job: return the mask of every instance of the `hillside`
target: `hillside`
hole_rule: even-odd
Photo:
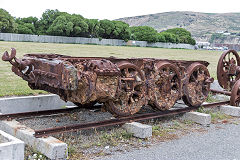
[[[240,13],[211,13],[189,12],[185,12],[177,11],[175,12],[168,12],[153,14],[131,17],[122,18],[118,19],[127,23],[131,26],[143,26],[147,25],[152,27],[159,31],[159,32],[170,28],[181,27],[185,28],[192,33],[193,37],[197,40],[205,40],[210,41],[212,34],[219,32],[219,33],[223,32],[227,32],[231,33],[231,39],[234,43],[239,42],[240,34]],[[221,41],[226,41],[223,37]]]

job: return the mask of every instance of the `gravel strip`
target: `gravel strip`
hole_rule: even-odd
[[[17,120],[21,123],[33,129],[42,129],[54,127],[69,125],[79,124],[88,122],[92,122],[105,120],[113,118],[111,114],[107,112],[102,112],[98,109],[93,110],[81,109],[81,108],[71,112],[63,114],[60,114],[48,116],[39,117],[23,119]]]
[[[109,112],[102,112],[100,108],[95,108],[91,110],[83,108],[79,108],[79,109],[63,114],[52,115],[39,117],[25,118],[18,119],[19,122],[33,129],[43,129],[55,127],[70,125],[86,123],[89,122],[93,122],[107,120],[114,118]],[[142,108],[138,114],[154,112],[155,110],[151,108],[153,107],[147,106],[142,107]],[[183,105],[181,101],[180,100],[173,108],[173,109],[177,109],[186,107],[186,105]]]

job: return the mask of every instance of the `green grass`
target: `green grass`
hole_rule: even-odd
[[[46,43],[19,42],[10,42],[0,41],[0,54],[4,53],[6,51],[10,52],[10,48],[14,47],[17,51],[17,57],[20,58],[27,53],[55,53],[69,55],[73,56],[92,57],[107,57],[112,56],[125,58],[138,57],[159,58],[163,59],[182,60],[204,60],[209,62],[210,64],[208,68],[212,77],[216,78],[216,69],[218,60],[221,54],[221,51],[192,50],[180,49],[174,49],[154,48],[144,47],[108,46],[92,45],[70,44]],[[19,77],[12,73],[10,64],[0,60],[0,96],[27,95],[32,95],[44,93],[47,93],[43,91],[34,91],[29,88],[26,81],[24,81]]]
[[[211,120],[213,123],[219,121],[217,120],[222,120],[226,119],[224,120],[232,118],[231,116],[225,114],[220,112],[221,111],[214,111],[210,109],[207,109],[201,106],[202,107],[198,108],[197,112],[209,114],[211,115]]]
[[[216,101],[213,97],[212,93],[210,92],[208,95],[207,100],[206,98],[206,102],[207,102],[211,103]]]

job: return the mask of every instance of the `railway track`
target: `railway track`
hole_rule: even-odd
[[[129,122],[135,121],[139,121],[153,119],[158,118],[185,113],[191,111],[197,110],[200,107],[188,107],[184,108],[178,109],[163,111],[165,112],[155,112],[151,113],[139,114],[131,116],[118,118],[114,119],[107,120],[95,122],[91,122],[82,124],[78,124],[65,126],[50,128],[38,130],[35,130],[35,137],[39,138],[42,137],[60,133],[77,131],[78,130],[83,130],[95,128],[111,126],[123,124]],[[209,108],[227,104],[229,104],[230,101],[222,101],[224,102],[219,102],[207,104],[202,105],[202,107],[207,108]]]
[[[89,129],[103,127],[118,125],[134,121],[140,121],[158,118],[185,113],[191,111],[197,110],[199,107],[185,107],[187,108],[176,109],[164,111],[140,114],[136,114],[132,116],[122,117],[114,119],[107,120],[95,122],[84,123],[80,124],[70,125],[58,127],[43,129],[39,130],[35,130],[35,137],[37,137],[38,138],[60,133],[69,132],[80,130],[84,130]],[[0,120],[8,120],[26,118],[45,116],[48,116],[58,114],[63,114],[68,113],[77,109],[79,108],[77,107],[75,108],[62,109],[50,111],[27,112],[22,113],[10,114],[0,115]],[[228,104],[231,102],[229,101],[224,101],[222,102],[218,102],[201,105],[205,108],[210,108],[222,105]]]
[[[28,118],[32,117],[45,116],[57,114],[61,114],[68,113],[71,111],[73,111],[80,108],[76,107],[75,107],[73,108],[62,109],[52,110],[41,111],[33,112],[26,112],[20,113],[8,114],[0,115],[0,120],[8,120],[20,118]]]

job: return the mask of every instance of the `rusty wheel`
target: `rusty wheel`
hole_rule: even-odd
[[[121,78],[119,83],[118,98],[117,100],[110,100],[106,102],[106,105],[109,111],[110,112],[118,116],[127,116],[132,115],[140,110],[141,108],[145,103],[145,97],[144,99],[145,90],[144,77],[142,73],[139,68],[135,65],[127,62],[123,62],[118,65],[118,66],[121,71]]]
[[[227,50],[229,51],[225,51],[221,56],[218,62],[217,71],[217,75],[218,81],[221,87],[225,88],[223,89],[231,90],[232,87],[236,81],[240,78],[240,74],[236,72],[236,67],[240,65],[240,59],[238,53],[234,50]]]
[[[179,98],[181,93],[181,81],[180,74],[176,66],[175,65],[165,61],[157,63],[155,68],[156,70],[156,80],[154,86],[152,90],[153,92],[152,97],[153,105],[160,110],[164,110],[169,109],[174,105]]]
[[[239,106],[240,102],[240,80],[237,80],[235,84],[234,84],[231,92],[230,103],[231,106]]]
[[[196,62],[196,63],[191,64],[187,69],[187,76],[184,83],[183,88],[184,95],[183,96],[183,100],[188,106],[192,106],[196,107],[201,105],[206,99],[208,95],[210,88],[210,80],[211,80],[209,72],[207,68],[207,67],[202,64]]]

